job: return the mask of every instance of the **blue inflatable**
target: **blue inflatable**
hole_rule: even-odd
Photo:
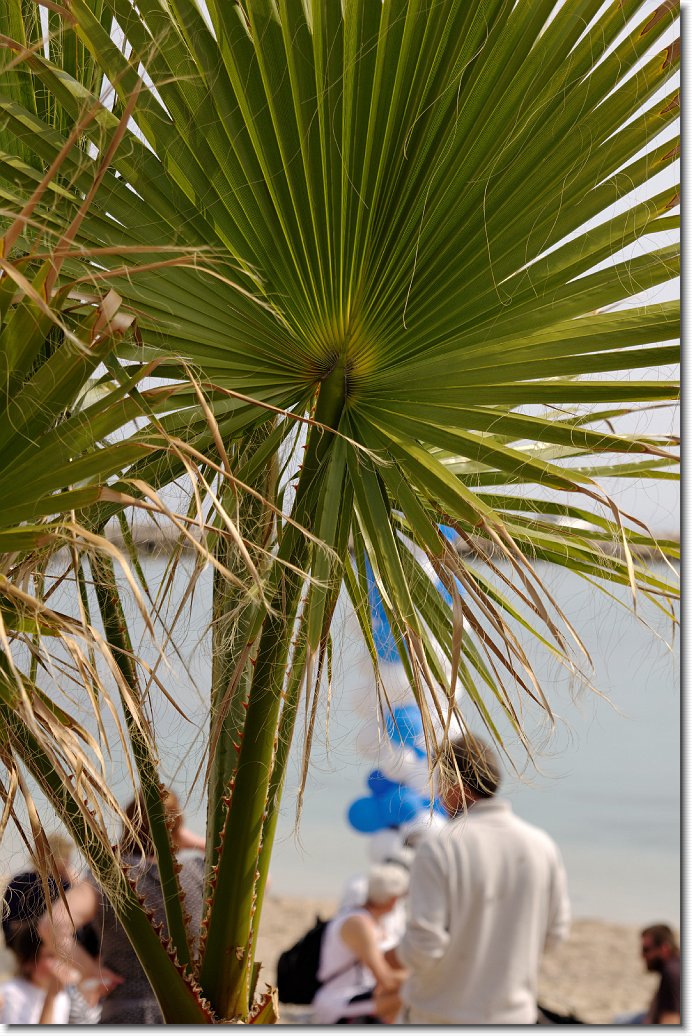
[[[421,811],[429,809],[429,802],[404,785],[388,781],[389,788],[385,790],[384,783],[374,783],[379,793],[356,799],[349,807],[347,817],[352,828],[360,833],[369,834],[391,827],[398,827],[414,819]]]
[[[374,797],[363,797],[355,800],[348,809],[347,818],[353,829],[361,833],[371,834],[389,825],[382,821],[381,811],[378,805],[378,800]]]
[[[393,743],[412,749],[422,758],[425,754],[424,750],[420,745],[423,735],[422,721],[419,708],[415,703],[397,707],[386,717],[385,724],[387,735]]]
[[[400,786],[397,782],[392,781],[378,770],[372,770],[367,779],[367,785],[369,789],[375,797],[381,797],[386,795]]]
[[[386,826],[393,826],[397,827],[414,819],[426,806],[426,801],[404,785],[398,785],[394,790],[379,799],[379,803],[382,818],[386,820]]]
[[[408,823],[421,814],[430,811],[431,800],[419,793],[425,789],[425,777],[418,781],[418,792],[407,784],[393,781],[379,770],[373,770],[366,779],[369,795],[358,798],[350,805],[347,815],[351,827],[360,833],[371,834],[384,829]],[[411,704],[395,707],[385,721],[386,733],[391,743],[408,762],[409,769],[414,762],[417,771],[423,764],[415,761],[425,760],[422,719],[417,704]],[[375,646],[378,658],[382,663],[393,664],[400,663],[401,659],[374,576],[372,568],[366,556],[365,561],[368,597]],[[430,569],[430,578],[441,597],[449,606],[452,602],[452,596]],[[440,525],[440,533],[452,542],[458,534],[452,527]],[[446,816],[445,810],[436,798],[432,804],[433,812]],[[457,579],[456,584],[460,594],[465,593]]]
[[[396,642],[387,617],[382,599],[376,584],[373,571],[366,556],[365,563],[367,580],[368,596],[371,617],[374,642],[378,657],[384,663],[395,663],[400,662],[400,657]]]

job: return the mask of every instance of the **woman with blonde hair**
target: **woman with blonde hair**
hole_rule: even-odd
[[[313,1002],[313,1020],[315,1024],[385,1024],[394,1022],[401,1006],[399,991],[406,974],[403,969],[391,967],[385,957],[388,941],[383,921],[407,892],[409,883],[407,870],[396,863],[373,865],[369,870],[366,901],[362,906],[346,907],[329,922],[323,936],[317,977],[321,984]]]

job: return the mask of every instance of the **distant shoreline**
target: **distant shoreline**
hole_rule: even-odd
[[[133,542],[139,551],[152,557],[169,555],[176,549],[187,554],[194,550],[188,539],[181,541],[178,534],[160,529],[155,526],[148,528],[135,529],[133,533]],[[456,548],[459,554],[466,557],[480,558],[485,554],[497,554],[497,548],[489,541],[484,540],[480,537],[472,537],[469,543],[459,543]],[[624,553],[618,540],[597,540],[596,545],[605,555],[624,558]],[[644,561],[652,561],[661,555],[656,550],[636,544],[630,544],[631,553]],[[119,549],[124,550],[126,546],[119,528],[115,527],[107,530],[107,537],[111,543]],[[680,539],[679,532],[661,533],[661,540],[672,541],[679,545]],[[679,559],[662,553],[676,564]]]

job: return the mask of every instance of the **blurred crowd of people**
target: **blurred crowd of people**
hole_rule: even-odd
[[[15,876],[6,887],[2,903],[2,926],[6,944],[16,959],[16,976],[0,984],[0,1024],[156,1024],[163,1021],[159,1006],[140,963],[109,902],[90,871],[78,878],[72,866],[73,845],[66,837],[55,836],[48,839],[53,873],[47,876],[31,869]],[[163,895],[143,799],[139,795],[126,808],[119,853],[155,921],[165,926]],[[179,878],[183,890],[193,938],[198,935],[201,921],[204,860],[204,839],[185,828],[178,798],[168,790],[163,799],[180,865]]]
[[[371,841],[377,860],[368,875],[358,875],[349,883],[337,913],[324,932],[317,978],[320,984],[312,1003],[312,1020],[318,1024],[335,1024],[500,1025],[576,1022],[580,1019],[542,1010],[536,996],[542,955],[567,937],[570,926],[570,908],[565,871],[558,848],[545,832],[514,815],[510,803],[498,795],[502,775],[496,752],[481,739],[468,734],[454,741],[440,763],[440,797],[450,821],[416,838],[414,846],[397,843],[397,831],[390,831],[388,840],[379,834]],[[667,925],[654,925],[642,931],[642,953],[647,969],[661,974],[659,987],[648,1009],[613,1021],[634,1024],[680,1024],[680,952],[674,934]]]
[[[543,952],[566,937],[571,923],[565,872],[557,846],[545,832],[515,816],[509,802],[497,795],[501,781],[499,761],[491,746],[468,734],[452,742],[440,766],[440,797],[450,821],[403,843],[397,830],[379,833],[371,842],[372,867],[347,883],[338,912],[321,931],[311,1015],[315,1024],[415,1024],[420,1025],[533,1024],[542,1019],[537,999],[538,974]],[[2,903],[2,925],[6,944],[16,959],[16,976],[0,984],[0,1022],[7,1024],[160,1024],[164,1019],[144,971],[110,903],[89,871],[78,879],[72,865],[73,844],[58,836],[49,839],[52,876],[33,870],[16,875],[6,887]],[[661,974],[658,992],[646,1010],[614,1020],[626,1024],[680,1024],[680,951],[673,931],[659,923],[643,930],[641,950],[647,969]],[[142,796],[128,805],[119,848],[121,858],[153,918],[165,928],[163,893]],[[185,828],[178,798],[169,791],[163,796],[193,941],[200,933],[204,878],[204,840]]]

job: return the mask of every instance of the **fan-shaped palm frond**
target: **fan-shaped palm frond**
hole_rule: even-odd
[[[46,167],[61,165],[32,215],[37,224],[58,235],[72,226],[99,168],[100,189],[72,235],[62,275],[112,286],[137,314],[143,342],[118,349],[135,364],[166,356],[182,357],[199,375],[219,436],[210,436],[208,416],[195,393],[179,393],[160,424],[168,436],[183,440],[266,516],[252,518],[276,538],[276,559],[261,570],[267,605],[218,588],[218,659],[212,699],[210,834],[210,903],[198,980],[220,1016],[247,1016],[253,986],[254,912],[260,909],[286,755],[301,693],[314,705],[330,649],[329,628],[340,589],[345,585],[377,663],[368,621],[365,564],[368,560],[424,714],[431,759],[462,689],[497,736],[485,697],[494,696],[510,722],[519,726],[515,691],[548,704],[513,623],[517,619],[568,665],[581,641],[544,587],[536,561],[552,561],[591,579],[611,579],[663,603],[675,591],[645,556],[658,545],[598,484],[599,474],[633,478],[668,477],[675,463],[671,436],[619,434],[612,424],[634,408],[676,398],[676,384],[645,373],[677,363],[677,304],[636,300],[677,274],[677,245],[646,242],[677,227],[677,188],[654,183],[677,159],[678,43],[670,41],[677,14],[674,3],[531,0],[344,0],[343,4],[296,0],[208,0],[204,14],[192,0],[70,0],[45,47],[40,19],[21,20],[19,0],[14,0],[4,41],[11,73],[0,103],[4,123],[0,189],[8,205],[23,205]],[[134,460],[128,474],[159,486],[178,469]],[[479,567],[450,546],[438,526],[448,525],[487,562]],[[297,480],[294,497],[270,467],[279,457]],[[449,608],[431,590],[427,562],[453,597]],[[190,262],[161,266],[171,249],[185,249]],[[178,367],[162,362],[157,373],[178,378]],[[80,62],[62,60],[67,39]],[[275,526],[267,516],[283,508],[287,519]],[[38,248],[38,235],[26,231],[24,247]],[[295,423],[308,425],[305,453]],[[79,261],[80,247],[98,261]]]

